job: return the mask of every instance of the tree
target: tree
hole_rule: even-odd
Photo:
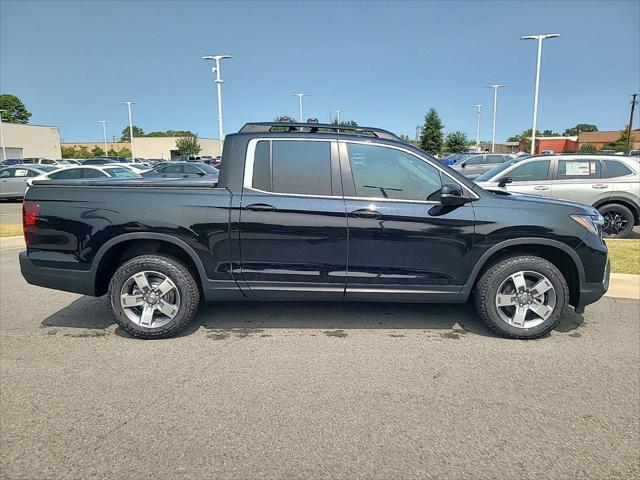
[[[2,114],[2,121],[12,123],[27,124],[32,114],[27,110],[25,106],[19,98],[11,94],[0,94],[0,110],[5,110]]]
[[[181,137],[176,140],[176,147],[180,155],[195,155],[200,152],[202,147],[199,145],[197,137],[194,135],[190,135],[188,136]]]
[[[560,136],[560,134],[551,130],[548,129],[543,131],[541,136],[548,137]]]
[[[274,118],[274,122],[280,122],[289,123],[293,123],[293,119],[291,117],[284,115],[279,115]]]
[[[128,126],[124,128],[122,132],[120,141],[126,142],[130,141],[130,131]],[[139,127],[138,127],[134,125],[132,127],[134,137],[140,137],[144,136],[144,134],[143,130]]]
[[[156,131],[141,135],[134,134],[134,136],[155,137],[172,137],[191,136],[196,135],[190,131],[186,131],[180,130],[179,131],[173,130],[167,130],[165,131]]]
[[[466,134],[460,131],[455,131],[448,134],[446,138],[445,147],[445,151],[453,153],[458,153],[467,151],[468,147],[468,140]]]
[[[597,126],[593,124],[579,124],[574,127],[566,129],[564,132],[564,136],[577,136],[584,132],[597,132],[598,130]]]
[[[337,118],[334,118],[331,123],[334,125],[341,126],[339,125],[350,126],[357,126],[357,124],[355,121],[349,120],[341,120],[338,122]]]
[[[401,140],[408,143],[412,142],[412,140],[408,135],[402,134],[401,133],[400,138]]]
[[[579,152],[584,153],[594,153],[596,152],[596,148],[595,145],[591,144],[582,144],[581,146],[580,144]]]
[[[620,152],[621,151],[625,151],[629,150],[629,145],[633,146],[633,140],[629,143],[629,138],[628,123],[624,129],[620,131],[620,136],[616,142],[612,145],[616,151]]]
[[[427,152],[434,154],[438,154],[442,153],[444,141],[444,136],[443,132],[444,126],[435,109],[431,108],[427,113],[425,117],[424,127],[423,128],[420,137],[420,147]]]
[[[98,146],[97,146],[93,148],[91,152],[94,156],[98,157],[100,156],[104,156],[104,150]]]

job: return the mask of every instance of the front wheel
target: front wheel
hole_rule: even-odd
[[[194,317],[199,303],[200,293],[193,275],[183,264],[173,258],[160,255],[142,255],[129,260],[119,267],[110,281],[108,294],[112,311],[119,326],[135,337],[146,339],[171,337],[183,330]]]
[[[555,266],[543,258],[532,256],[518,256],[506,259],[490,267],[482,276],[477,284],[475,297],[477,310],[482,319],[495,331],[501,335],[509,338],[532,339],[545,335],[556,326],[569,298],[569,292],[566,280]]]

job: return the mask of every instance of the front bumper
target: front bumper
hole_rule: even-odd
[[[600,299],[608,290],[610,278],[610,261],[607,259],[602,281],[594,283],[585,283],[581,285],[578,302],[575,308],[576,313],[580,314],[584,313],[585,307],[590,304],[594,303]]]

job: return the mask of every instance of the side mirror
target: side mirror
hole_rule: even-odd
[[[466,162],[464,162],[460,164],[461,169],[462,168],[465,168],[466,164]]]
[[[501,187],[505,187],[506,184],[509,184],[513,182],[513,179],[510,177],[501,177],[503,178],[499,179],[498,186]]]
[[[444,205],[460,205],[467,202],[468,199],[463,196],[463,192],[462,187],[456,184],[443,184],[441,191],[441,203]]]

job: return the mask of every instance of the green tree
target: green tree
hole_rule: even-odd
[[[468,147],[468,140],[466,134],[460,131],[455,131],[448,134],[446,138],[445,147],[445,151],[453,153],[458,153],[467,151]]]
[[[577,136],[581,133],[586,132],[597,132],[598,130],[597,126],[593,124],[579,124],[574,127],[569,128],[564,131],[564,136]]]
[[[629,138],[628,123],[624,129],[620,131],[620,136],[616,142],[612,145],[615,150],[619,152],[621,151],[625,151],[629,150],[630,146],[633,146],[633,140],[629,143]]]
[[[92,154],[97,157],[105,155],[104,150],[98,146],[95,146],[91,151]]]
[[[331,123],[333,124],[331,125],[336,125],[341,126],[339,125],[350,126],[356,126],[358,125],[357,122],[350,120],[341,120],[338,122],[337,118],[334,118]]]
[[[551,130],[548,129],[543,131],[541,136],[547,137],[560,136],[560,134]]]
[[[434,108],[431,108],[426,114],[423,128],[420,137],[420,146],[423,150],[432,154],[439,154],[443,152],[444,138],[444,134],[443,132],[444,126],[439,116]]]
[[[12,123],[27,124],[32,114],[28,111],[22,101],[17,97],[11,94],[0,94],[0,110],[5,110],[2,114],[2,121]]]
[[[580,144],[579,152],[584,153],[596,153],[597,149],[596,148],[593,144],[582,144],[581,146]]]
[[[176,140],[176,147],[180,155],[194,155],[200,152],[202,147],[199,145],[197,137],[194,135],[190,135],[188,136],[181,137]]]
[[[412,140],[408,135],[402,134],[401,133],[400,138],[401,140],[408,143],[412,142]]]
[[[122,132],[120,141],[126,142],[130,141],[130,131],[128,126],[124,128]],[[132,127],[134,137],[141,137],[145,136],[143,130],[139,127],[138,127],[134,125]]]

